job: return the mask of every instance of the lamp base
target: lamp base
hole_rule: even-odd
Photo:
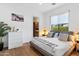
[[[75,41],[78,43],[79,43],[79,41]]]
[[[42,36],[47,36],[44,34],[42,34]]]

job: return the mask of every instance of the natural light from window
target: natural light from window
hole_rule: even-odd
[[[67,32],[68,30],[69,18],[69,13],[68,12],[66,13],[54,16],[51,16],[51,31],[62,32]]]

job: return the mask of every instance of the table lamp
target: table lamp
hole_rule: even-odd
[[[76,35],[76,40],[79,44],[79,31]]]
[[[48,32],[47,28],[45,27],[44,27],[42,32],[42,36],[47,36]]]

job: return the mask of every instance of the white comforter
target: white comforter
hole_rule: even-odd
[[[36,38],[33,40],[31,41],[33,42],[41,48],[53,55],[57,56],[58,54],[58,56],[63,55],[65,54],[63,53],[66,53],[73,45],[74,44],[70,41],[71,42],[66,42],[58,40],[58,38],[50,38],[44,37],[40,37],[38,38]],[[43,43],[38,41],[38,39],[41,38],[39,39],[45,40],[49,42],[57,45],[57,46],[53,48]]]

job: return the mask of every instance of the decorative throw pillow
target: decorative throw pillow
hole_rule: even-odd
[[[52,37],[52,36],[54,32],[49,32],[47,36],[48,37]]]
[[[71,35],[68,35],[68,39],[66,40],[71,41],[72,41]]]
[[[71,35],[68,36],[68,41],[75,41],[75,37],[74,37]]]
[[[59,33],[55,33],[54,37],[58,37]]]
[[[67,41],[68,38],[68,34],[66,34],[60,33],[59,38],[57,38],[61,41]]]
[[[55,32],[53,32],[52,35],[53,38],[55,36]]]

